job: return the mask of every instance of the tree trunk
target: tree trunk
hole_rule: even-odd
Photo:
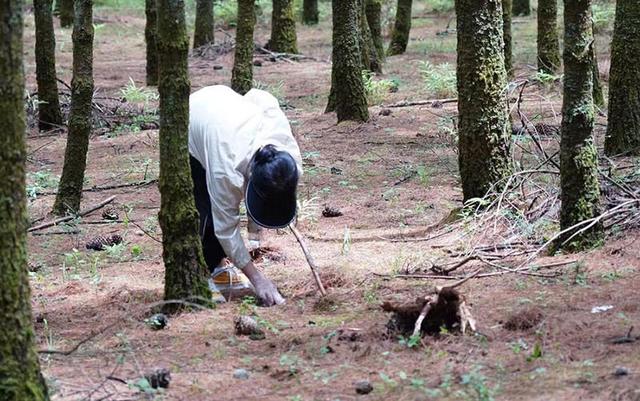
[[[365,0],[366,4],[366,15],[372,38],[373,43],[377,53],[379,63],[382,64],[385,58],[384,45],[382,35],[382,21],[381,14],[382,4],[381,0]]]
[[[391,40],[388,51],[388,55],[392,56],[402,54],[405,52],[408,44],[411,26],[412,12],[412,0],[398,0],[397,6],[396,17]]]
[[[593,58],[591,52],[593,37],[591,17],[591,0],[564,0],[564,24],[565,28],[563,57],[564,65],[564,95],[563,99],[560,153],[561,191],[561,209],[560,222],[563,230],[597,216],[599,212],[599,202],[598,163],[593,134],[594,112],[592,93],[593,87]],[[576,237],[567,244],[562,244],[578,230],[570,231],[560,239],[558,245],[569,250],[579,250],[598,245],[603,239],[602,225],[597,224],[586,232]]]
[[[187,300],[191,302],[209,304],[211,296],[207,283],[207,274],[198,231],[199,222],[193,196],[193,184],[190,171],[188,145],[189,105],[190,83],[188,76],[188,59],[189,41],[186,30],[184,6],[184,0],[158,0],[158,44],[160,73],[159,78],[160,112],[160,167],[159,188],[161,196],[161,208],[159,214],[159,220],[163,235],[163,258],[165,265],[165,300]],[[167,304],[165,309],[168,313],[182,308],[177,304]]]
[[[74,22],[74,0],[59,0],[59,9],[60,27],[65,28],[72,27]]]
[[[148,86],[156,86],[158,83],[158,66],[157,43],[157,9],[156,0],[145,0],[146,25],[145,26],[146,58],[146,82]]]
[[[318,24],[319,20],[318,0],[304,0],[303,3],[303,19],[302,17],[303,24],[309,25],[313,25]]]
[[[531,12],[530,1],[531,0],[513,0],[513,15],[516,16],[529,16]]]
[[[361,51],[359,47],[359,17],[361,10],[359,0],[332,0],[333,14],[333,33],[332,37],[333,43],[332,88],[335,98],[335,107],[337,114],[338,122],[349,120],[356,121],[367,121],[369,117],[366,94],[362,78],[362,68]]]
[[[456,0],[457,28],[457,75],[459,122],[459,165],[464,197],[464,201],[474,198],[484,197],[490,189],[499,187],[511,173],[509,137],[511,133],[509,121],[508,105],[505,89],[507,85],[503,48],[503,22],[501,0]]]
[[[93,76],[93,42],[94,32],[92,14],[93,0],[75,0],[75,19],[72,37],[73,45],[73,62],[72,95],[68,126],[68,133],[63,170],[53,210],[54,214],[63,215],[69,212],[75,213],[79,210],[85,173],[88,146],[92,125],[91,117],[92,113],[92,99],[94,87]]]
[[[559,71],[561,63],[557,20],[558,8],[557,0],[539,0],[537,14],[537,41],[538,63],[538,70],[550,74],[555,74]]]
[[[254,27],[256,23],[255,7],[255,0],[238,0],[238,8],[235,51],[231,85],[235,91],[243,95],[251,89],[253,85],[253,75]]]
[[[363,70],[367,70],[373,72],[382,73],[382,69],[381,64],[378,59],[377,52],[372,37],[370,28],[366,16],[366,7],[365,0],[358,0],[360,9],[361,11],[359,15],[360,39],[360,45],[362,56],[363,66]]]
[[[503,0],[502,4],[503,20],[503,30],[504,50],[505,68],[507,73],[507,77],[509,78],[513,77],[513,57],[512,34],[512,12],[513,0]]]
[[[635,0],[618,0],[616,7],[616,17],[613,37],[609,87],[609,102],[607,134],[605,140],[605,150],[608,155],[615,155],[625,152],[635,155],[640,155],[640,88],[638,84],[640,80],[640,21],[640,3]]]
[[[0,185],[0,266],[0,350],[0,400],[31,401],[49,400],[46,386],[40,371],[39,360],[34,348],[34,337],[28,276],[26,233],[28,224],[25,181],[26,160],[24,96],[23,48],[23,32],[22,1],[4,1],[0,6],[0,29],[2,33],[0,39],[0,112],[0,170],[3,175]]]
[[[193,48],[197,48],[205,45],[214,43],[214,9],[213,0],[196,0],[196,12]]]
[[[266,47],[275,52],[289,53],[298,54],[296,31],[294,13],[294,0],[273,0],[272,22],[271,31],[271,38]]]
[[[38,93],[39,129],[44,130],[59,127],[63,124],[59,101],[55,64],[55,40],[52,11],[52,0],[34,0],[34,9],[36,40],[35,47],[36,73],[38,88]]]
[[[606,103],[600,78],[599,65],[597,56],[595,40],[590,48],[592,60],[592,68],[593,90],[593,101],[595,106],[599,108],[605,108]],[[592,23],[592,27],[594,26]]]

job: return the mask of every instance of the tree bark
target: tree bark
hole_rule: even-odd
[[[381,16],[382,8],[382,4],[381,0],[366,0],[366,16],[369,26],[373,43],[377,53],[379,63],[382,64],[385,58],[384,45],[382,35],[382,20]]]
[[[640,14],[640,2],[633,0],[618,0],[616,7],[616,17],[613,36],[609,88],[609,102],[607,134],[605,140],[605,152],[609,155],[624,153],[635,155],[640,155]]]
[[[391,40],[388,51],[388,56],[403,54],[406,50],[408,44],[411,26],[412,12],[412,0],[398,0],[396,13],[396,17]]]
[[[538,63],[538,70],[550,74],[555,74],[559,71],[561,63],[559,41],[557,18],[558,12],[558,7],[557,0],[539,0],[537,14],[537,41]]]
[[[34,0],[34,11],[36,38],[35,48],[36,70],[36,74],[38,89],[38,94],[39,130],[46,130],[62,126],[63,121],[60,109],[58,90],[56,77],[55,54],[55,39],[53,23],[52,6],[52,0]]]
[[[360,39],[360,45],[362,56],[363,66],[363,70],[366,70],[377,73],[382,73],[382,69],[372,37],[371,31],[366,16],[366,7],[365,0],[358,0],[360,9],[361,11],[359,15]]]
[[[593,58],[591,52],[593,44],[593,35],[591,17],[591,0],[564,0],[564,24],[565,28],[563,57],[564,65],[564,94],[563,98],[560,155],[561,191],[561,210],[560,221],[562,229],[570,228],[576,224],[599,215],[599,192],[597,154],[593,136],[594,110],[592,94],[593,86]],[[581,250],[600,244],[603,238],[602,224],[597,224],[585,233],[577,236],[567,244],[561,245],[578,230],[571,231],[561,237],[558,245],[567,250]]]
[[[513,0],[503,0],[502,4],[503,20],[503,30],[504,50],[505,68],[507,73],[507,77],[510,78],[513,76],[513,57],[512,34],[512,12]]]
[[[27,157],[25,135],[23,51],[23,21],[22,10],[24,5],[22,1],[6,1],[0,4],[0,77],[0,138],[0,171],[3,175],[0,185],[0,266],[0,362],[0,400],[41,401],[49,399],[45,382],[40,372],[39,360],[34,348],[35,339],[32,323],[30,292],[28,277],[26,231],[28,224],[25,181],[26,161]]]
[[[531,12],[530,0],[513,0],[513,15],[516,16],[529,16]]]
[[[237,92],[243,95],[251,89],[253,85],[253,73],[254,27],[256,23],[255,6],[255,0],[238,0],[238,8],[235,51],[233,68],[232,73],[231,87]]]
[[[53,210],[54,214],[61,215],[77,212],[80,208],[89,139],[92,126],[91,116],[94,85],[93,78],[93,41],[94,33],[92,12],[93,0],[75,0],[75,10],[74,27],[72,36],[73,46],[73,62],[72,95],[68,126],[68,133],[63,170]]]
[[[603,89],[600,78],[600,74],[598,60],[596,48],[595,37],[594,41],[591,47],[592,67],[593,91],[593,101],[595,106],[599,108],[604,108],[606,104]],[[592,22],[592,27],[594,33],[595,31],[595,23]]]
[[[188,145],[189,105],[190,82],[188,76],[188,60],[189,40],[187,35],[183,0],[158,0],[158,29],[160,117],[160,167],[159,188],[161,196],[161,204],[159,219],[163,234],[163,258],[165,265],[165,300],[187,300],[191,302],[209,304],[211,295],[207,283],[207,274],[198,231],[199,222],[193,196],[193,184],[190,171]],[[181,309],[181,304],[167,304],[165,309],[168,313]]]
[[[303,0],[303,14],[302,18],[303,24],[308,25],[313,25],[318,24],[319,20],[318,0]]]
[[[294,4],[293,0],[273,0],[272,24],[271,29],[271,38],[267,44],[267,48],[275,52],[289,53],[298,54],[297,43],[297,39],[294,14]]]
[[[503,22],[501,0],[456,0],[457,28],[457,75],[459,122],[459,162],[464,200],[484,197],[491,188],[499,188],[504,178],[509,176],[511,171],[509,137],[511,133],[509,121],[508,106],[505,89],[507,84],[503,48]]]
[[[193,48],[197,48],[205,45],[214,43],[214,9],[213,0],[196,0],[196,12]]]
[[[332,37],[333,45],[332,85],[338,122],[349,120],[356,121],[367,121],[369,117],[366,94],[362,78],[362,57],[359,44],[360,40],[359,16],[361,12],[359,0],[332,0],[333,14],[333,33]]]
[[[145,0],[145,8],[146,20],[145,31],[146,53],[146,82],[148,86],[156,86],[158,83],[158,65],[157,42],[157,9],[156,0]]]
[[[59,10],[60,26],[63,28],[68,28],[73,26],[74,20],[74,0],[59,0]]]

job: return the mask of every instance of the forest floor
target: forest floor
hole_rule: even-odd
[[[326,17],[319,27],[299,27],[299,51],[313,60],[269,62],[255,68],[255,79],[289,106],[286,111],[304,155],[305,172],[299,193],[302,204],[299,225],[322,272],[330,302],[319,299],[303,255],[292,235],[284,232],[266,232],[264,244],[274,250],[258,264],[289,299],[285,305],[267,309],[240,301],[170,317],[166,328],[153,332],[145,322],[162,299],[163,268],[157,216],[161,199],[154,181],[158,173],[158,132],[153,115],[132,120],[103,118],[90,143],[83,207],[94,205],[114,194],[118,221],[104,221],[101,210],[76,221],[30,234],[29,244],[33,306],[39,350],[74,351],[67,354],[43,353],[41,360],[54,400],[385,400],[640,400],[640,341],[614,342],[635,326],[640,331],[640,230],[610,233],[605,245],[595,251],[554,257],[540,256],[533,263],[568,261],[551,276],[512,273],[474,279],[460,287],[478,324],[478,333],[462,335],[444,330],[436,337],[425,337],[422,345],[387,333],[388,314],[379,307],[384,300],[413,300],[444,280],[399,279],[393,275],[405,272],[430,273],[428,267],[468,251],[464,224],[442,231],[446,224],[436,225],[462,204],[452,121],[457,104],[392,108],[391,115],[381,115],[382,106],[372,106],[370,123],[336,125],[335,114],[323,114],[330,83],[330,25]],[[145,88],[144,19],[140,10],[96,10],[95,82],[102,116],[115,107],[153,110],[158,104]],[[436,98],[423,84],[419,61],[455,64],[455,31],[446,29],[451,16],[428,14],[418,7],[407,54],[387,59],[384,77],[398,81],[398,92],[384,94],[383,103]],[[65,135],[42,136],[33,128],[29,138],[30,219],[48,221],[57,181],[62,169]],[[522,110],[536,121],[558,126],[561,103],[559,82],[530,85],[523,98]],[[211,84],[229,84],[233,54],[190,58],[192,90]],[[516,81],[533,77],[535,56],[535,17],[515,19]],[[234,335],[234,316],[253,312],[266,330],[266,339],[258,341]],[[59,77],[70,83],[71,46],[69,30],[57,30]],[[152,390],[141,377],[158,366],[170,369],[172,380],[168,390]],[[85,250],[85,242],[99,235],[121,234],[125,243],[101,252]],[[26,37],[28,90],[35,92],[32,15],[27,17]],[[489,224],[473,248],[501,236],[499,226]],[[481,267],[489,273],[494,269],[476,260],[461,266],[455,273],[464,276]],[[135,107],[116,101],[129,84],[129,96],[138,95],[141,101]],[[370,380],[374,390],[368,395],[356,395],[355,381]],[[320,214],[325,205],[341,209],[342,217],[326,218]],[[266,43],[269,31],[262,24],[257,31],[257,42]],[[602,44],[601,68],[606,78],[608,47]],[[145,182],[152,184],[101,190],[91,188]],[[596,132],[601,144],[606,120],[600,115]],[[246,369],[249,381],[232,377],[236,369]],[[525,323],[513,328],[514,315]],[[639,160],[627,160],[638,171]],[[443,235],[426,240],[434,231]],[[598,306],[612,306],[609,310],[592,309]],[[226,36],[217,31],[219,43]]]

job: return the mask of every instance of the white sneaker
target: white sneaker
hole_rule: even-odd
[[[239,298],[246,296],[251,296],[255,295],[255,289],[247,277],[238,269],[232,265],[220,267],[215,269],[208,281],[212,294],[219,294],[227,301],[231,300],[232,297]]]

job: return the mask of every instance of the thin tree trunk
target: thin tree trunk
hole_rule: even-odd
[[[600,78],[600,74],[596,48],[595,39],[590,49],[591,53],[592,61],[593,97],[593,101],[595,106],[599,108],[604,108],[606,104],[604,96],[603,89]]]
[[[513,15],[516,16],[528,16],[532,13],[531,12],[530,0],[513,0]]]
[[[616,7],[616,17],[613,37],[609,87],[609,102],[607,134],[605,140],[605,150],[608,155],[616,155],[624,152],[635,155],[640,155],[640,32],[640,3],[636,0],[618,0]]]
[[[361,11],[359,15],[360,39],[360,43],[363,65],[363,70],[367,70],[373,72],[382,73],[381,63],[379,62],[377,52],[372,37],[370,28],[366,16],[366,7],[365,0],[358,0],[360,9]]]
[[[253,85],[253,75],[254,27],[256,23],[255,6],[255,0],[238,0],[238,8],[235,51],[233,68],[232,73],[231,87],[237,92],[243,95],[251,89]]]
[[[30,291],[28,277],[26,231],[28,225],[25,182],[26,158],[24,96],[23,49],[23,1],[4,1],[0,5],[0,72],[0,139],[0,171],[3,175],[0,186],[0,273],[0,400],[31,401],[43,401],[49,399],[45,382],[40,372],[39,360],[34,348],[35,338],[32,322]]]
[[[199,222],[193,196],[193,184],[190,172],[188,146],[189,103],[190,83],[188,76],[188,60],[189,40],[187,35],[183,0],[158,0],[158,29],[160,116],[160,167],[159,188],[161,196],[161,208],[159,214],[159,220],[163,234],[163,258],[165,266],[165,300],[187,300],[192,302],[208,304],[211,296],[207,283],[207,274],[198,230]],[[165,308],[166,312],[174,312],[182,307],[178,304],[167,304]]]
[[[564,7],[564,94],[563,98],[560,155],[561,191],[561,206],[560,221],[562,230],[599,215],[599,191],[597,156],[593,135],[594,111],[592,94],[593,88],[593,58],[591,52],[593,41],[591,14],[591,0],[564,0]],[[569,250],[580,250],[600,244],[603,238],[602,224],[597,224],[584,233],[576,237],[567,244],[562,245],[576,230],[569,232],[560,239],[559,246]]]
[[[59,9],[60,27],[65,28],[72,27],[74,22],[74,0],[59,0]]]
[[[411,26],[412,12],[412,0],[398,0],[396,13],[396,17],[388,52],[390,56],[402,54],[405,52],[408,44]]]
[[[298,54],[297,43],[297,39],[294,14],[294,5],[293,0],[273,0],[272,24],[271,29],[271,38],[267,44],[267,48],[275,52],[289,53]]]
[[[146,20],[145,31],[146,53],[146,82],[148,86],[156,86],[158,83],[158,65],[157,42],[157,9],[156,0],[145,0],[145,8]]]
[[[504,50],[505,68],[507,73],[507,77],[510,78],[513,76],[513,57],[512,34],[512,12],[513,0],[503,0],[502,4],[503,20],[503,30]]]
[[[89,138],[92,126],[91,116],[94,85],[93,78],[93,42],[94,32],[92,14],[93,0],[75,0],[75,19],[72,37],[73,43],[73,62],[72,95],[68,127],[68,133],[63,170],[53,210],[54,214],[63,215],[69,212],[76,213],[80,207],[85,172]]]
[[[303,24],[308,25],[313,25],[318,24],[319,20],[318,0],[303,0],[303,16],[302,20]]]
[[[197,48],[205,45],[214,43],[214,9],[213,0],[196,0],[196,12],[193,48]]]
[[[559,41],[558,26],[557,21],[558,7],[557,0],[539,0],[537,14],[537,41],[538,63],[538,70],[550,74],[555,74],[559,71],[561,63]]]
[[[382,20],[381,16],[382,4],[381,0],[366,0],[366,16],[369,26],[372,38],[377,54],[379,63],[382,64],[385,58],[384,45],[382,35]]]
[[[503,49],[503,21],[501,0],[456,0],[457,28],[457,75],[459,122],[459,162],[464,200],[484,197],[490,189],[503,183],[503,179],[511,174],[509,138],[511,134],[506,93],[506,74]]]
[[[34,10],[36,39],[35,48],[36,70],[36,75],[38,87],[38,92],[39,130],[46,130],[62,126],[63,121],[60,109],[58,90],[56,77],[55,56],[55,40],[52,11],[52,0],[34,0]]]
[[[362,77],[362,66],[361,51],[359,47],[359,17],[361,10],[359,0],[332,0],[333,14],[333,39],[332,91],[334,91],[335,107],[337,113],[338,123],[346,120],[359,121],[367,121],[369,117],[365,90]]]

